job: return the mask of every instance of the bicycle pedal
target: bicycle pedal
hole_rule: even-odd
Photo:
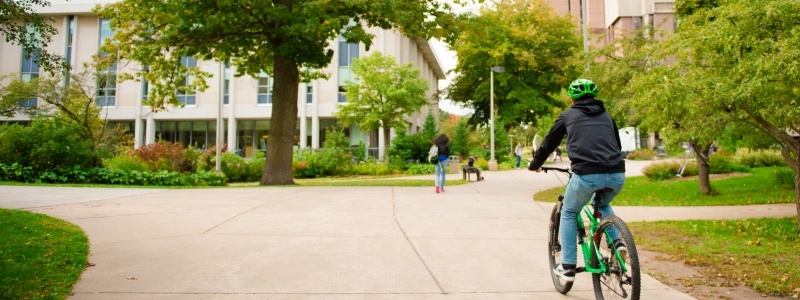
[[[576,273],[581,273],[586,271],[585,267],[577,267],[575,270]]]

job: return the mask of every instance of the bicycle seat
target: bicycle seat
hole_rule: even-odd
[[[613,190],[614,189],[607,187],[605,187],[594,191],[594,193],[599,194],[608,192],[612,192]]]

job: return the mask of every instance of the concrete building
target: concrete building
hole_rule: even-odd
[[[98,104],[103,107],[101,115],[112,123],[128,127],[134,133],[136,146],[154,143],[159,139],[205,149],[215,147],[216,121],[222,103],[221,115],[224,120],[225,142],[230,149],[240,149],[245,157],[250,157],[257,151],[264,151],[269,140],[270,117],[272,112],[272,78],[266,75],[255,78],[250,76],[232,77],[235,71],[214,61],[200,61],[187,57],[183,63],[213,74],[208,81],[209,89],[177,95],[186,106],[157,113],[142,105],[142,99],[147,97],[147,83],[139,81],[112,81],[99,83],[97,88]],[[320,148],[325,138],[325,129],[338,125],[334,114],[338,105],[347,102],[341,87],[352,75],[349,65],[353,59],[369,54],[363,44],[349,44],[340,39],[331,41],[330,46],[334,53],[333,62],[323,71],[331,77],[298,85],[298,123],[296,133],[297,147],[302,148]],[[58,31],[46,49],[52,53],[64,55],[74,67],[89,61],[98,53],[101,41],[112,34],[108,20],[101,19],[91,12],[95,5],[114,1],[93,0],[51,0],[51,6],[36,10],[54,19],[53,25]],[[409,134],[420,131],[429,110],[438,116],[438,80],[446,78],[437,57],[428,41],[408,37],[396,30],[384,30],[369,27],[368,31],[376,36],[369,52],[378,51],[395,57],[399,64],[411,63],[421,70],[421,76],[429,82],[427,97],[431,99],[429,105],[407,118]],[[21,47],[2,42],[0,46],[0,74],[19,73],[24,80],[47,75],[41,72],[34,61],[24,59]],[[363,140],[373,156],[385,150],[386,141],[379,140],[377,130],[365,131],[354,126],[345,129],[353,146]],[[122,64],[111,72],[122,73],[134,68],[133,64]],[[0,118],[0,121],[28,121],[27,116],[19,115],[12,118]],[[37,105],[35,100],[29,105]]]
[[[590,46],[601,46],[613,42],[615,37],[623,31],[640,29],[644,25],[650,25],[657,26],[669,32],[674,32],[676,21],[674,13],[674,0],[547,0],[559,14],[569,14],[574,16],[577,26],[581,26],[581,15],[582,2],[586,5],[588,36]],[[602,40],[598,38],[605,36]]]

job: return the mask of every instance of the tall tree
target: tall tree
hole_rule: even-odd
[[[382,129],[379,133],[383,137],[378,140],[388,141],[390,128],[405,127],[405,116],[416,112],[429,102],[425,95],[428,88],[427,82],[421,78],[420,71],[411,64],[397,65],[394,57],[375,52],[369,55],[355,60],[351,68],[358,80],[346,82],[345,88],[348,102],[338,105],[338,109],[334,114],[343,125],[355,124],[363,129],[370,130]],[[388,161],[385,145],[379,145],[380,156]]]
[[[26,58],[35,60],[41,68],[53,74],[60,70],[68,67],[63,57],[49,53],[45,48],[52,40],[52,36],[56,34],[57,30],[51,25],[53,18],[43,16],[35,12],[35,8],[40,7],[45,7],[50,5],[49,1],[45,0],[16,0],[12,1],[0,1],[0,32],[4,36],[5,42],[15,45],[20,45]]]
[[[490,118],[490,67],[505,66],[505,72],[495,74],[494,91],[495,116],[502,124],[511,127],[524,123],[534,123],[539,116],[549,115],[553,106],[563,105],[553,96],[570,83],[578,73],[574,66],[566,62],[580,47],[580,41],[574,33],[574,24],[569,16],[560,16],[542,0],[496,0],[480,10],[479,14],[466,19],[458,30],[458,38],[448,46],[458,54],[458,63],[453,71],[456,75],[447,91],[448,99],[475,110],[469,121],[470,125],[488,124]]]
[[[795,196],[798,215],[798,232],[800,232],[800,146],[799,100],[800,66],[796,63],[800,57],[800,30],[800,2],[793,0],[757,0],[749,1],[721,0],[718,8],[697,11],[682,22],[677,33],[667,40],[660,51],[665,59],[659,65],[632,82],[633,99],[651,105],[651,114],[657,115],[670,114],[674,108],[685,114],[682,131],[690,131],[699,135],[727,120],[749,124],[770,135],[782,148],[782,154],[786,162],[795,172]],[[660,110],[653,105],[663,105]]]
[[[325,76],[317,72],[331,62],[333,52],[328,42],[341,35],[350,43],[364,43],[368,49],[374,36],[366,32],[363,26],[379,27],[384,29],[399,28],[406,35],[423,37],[444,32],[440,28],[450,28],[450,6],[433,0],[344,1],[340,0],[277,0],[273,1],[243,0],[123,0],[105,6],[97,11],[101,17],[110,18],[115,34],[113,43],[104,48],[112,60],[133,60],[149,67],[135,72],[134,78],[144,77],[150,82],[151,90],[147,101],[152,108],[158,110],[169,104],[180,106],[174,91],[180,89],[204,88],[208,74],[181,65],[181,57],[191,56],[205,60],[230,61],[237,69],[237,75],[247,74],[257,77],[262,71],[274,75],[274,90],[270,134],[271,141],[267,146],[267,159],[261,181],[263,185],[292,184],[292,147],[297,120],[297,96],[299,81]],[[188,75],[194,78],[182,86]]]

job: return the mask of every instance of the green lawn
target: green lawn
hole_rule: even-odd
[[[774,183],[773,173],[776,168],[772,167],[752,169],[752,173],[723,179],[711,180],[711,186],[719,194],[711,196],[700,195],[697,177],[662,181],[650,181],[646,176],[639,176],[627,178],[623,191],[613,200],[613,205],[618,206],[714,206],[789,203],[794,203],[794,191],[792,186],[781,186]],[[557,201],[557,196],[563,192],[564,187],[557,187],[539,192],[534,195],[535,201],[552,202]]]
[[[798,297],[800,293],[800,240],[796,218],[781,218],[779,219],[756,219],[713,221],[678,221],[636,222],[628,224],[632,231],[637,245],[651,251],[669,254],[677,260],[692,265],[703,267],[701,273],[712,278],[723,277],[729,282],[746,285],[764,294]]]
[[[66,299],[70,294],[73,286],[86,266],[89,247],[87,238],[80,228],[67,222],[40,214],[16,210],[0,209],[0,299]]]

